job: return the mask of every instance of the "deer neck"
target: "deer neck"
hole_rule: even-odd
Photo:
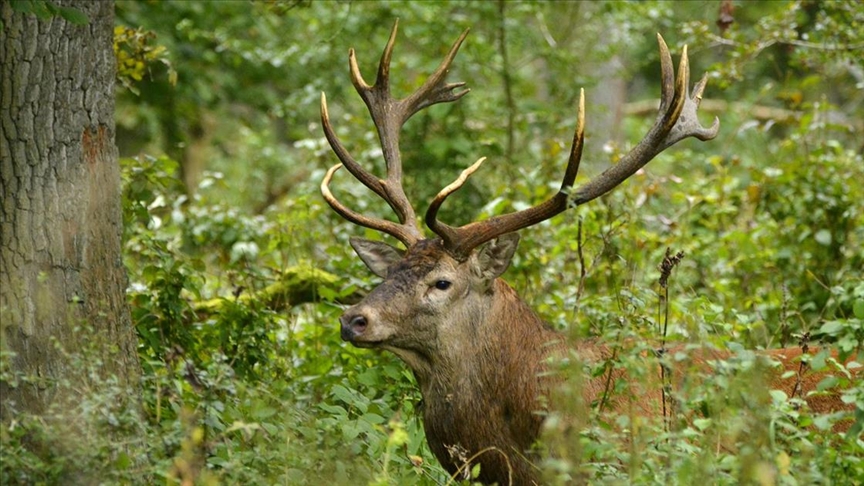
[[[536,381],[537,368],[544,357],[550,342],[560,342],[562,337],[552,330],[521,300],[513,289],[501,279],[496,279],[488,293],[481,301],[486,305],[473,306],[472,310],[459,313],[442,329],[439,341],[434,352],[420,360],[406,360],[413,370],[426,401],[447,397],[451,398],[456,394],[486,394],[490,388],[501,390],[522,386],[527,381]]]
[[[544,407],[539,397],[546,394],[546,384],[541,378],[544,358],[551,348],[550,342],[561,341],[561,337],[542,322],[505,282],[497,279],[485,300],[489,304],[471,320],[458,322],[461,334],[444,336],[448,346],[431,361],[428,369],[414,369],[423,395],[424,428],[430,447],[448,471],[454,473],[468,457],[491,447],[506,454],[505,460],[495,454],[482,457],[481,482],[505,484],[508,478],[494,473],[513,469],[512,484],[533,484],[533,469],[524,458],[523,451],[527,451],[538,435],[542,418],[536,412]]]

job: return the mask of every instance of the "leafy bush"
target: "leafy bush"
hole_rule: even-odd
[[[596,66],[626,47],[645,55],[624,69],[637,93],[644,77],[656,84],[655,46],[636,41],[689,20],[680,33],[713,64],[710,97],[742,100],[724,105],[720,139],[708,144],[685,143],[659,158],[614,193],[522,233],[521,247],[506,277],[547,321],[576,339],[595,337],[615,348],[614,358],[586,371],[598,377],[612,369],[646,377],[653,351],[662,342],[736,352],[672,396],[678,411],[696,418],[681,423],[567,407],[548,420],[542,468],[549,484],[591,483],[680,484],[843,484],[864,475],[864,382],[851,376],[864,360],[864,187],[864,164],[852,114],[862,101],[849,78],[863,65],[860,52],[840,48],[860,42],[860,33],[850,27],[863,11],[855,2],[746,3],[739,5],[732,28],[716,34],[699,3],[518,4],[385,2],[354,11],[338,3],[173,3],[159,10],[152,3],[120,3],[121,21],[157,32],[158,59],[179,72],[177,92],[162,75],[135,81],[141,98],[120,94],[119,129],[145,134],[125,143],[169,156],[123,159],[126,262],[130,277],[129,296],[143,370],[141,390],[120,390],[81,349],[75,365],[100,383],[78,403],[60,406],[39,417],[20,414],[0,431],[2,484],[453,484],[426,446],[418,411],[423,405],[412,376],[395,357],[348,347],[339,341],[337,320],[343,306],[376,284],[346,244],[349,235],[377,236],[334,217],[316,194],[324,167],[333,162],[313,115],[324,85],[341,135],[364,161],[377,160],[377,143],[360,105],[331,79],[345,79],[344,48],[350,38],[368,71],[395,12],[412,34],[400,39],[396,90],[403,94],[416,84],[414,74],[434,69],[435,58],[417,41],[450,32],[453,18],[478,23],[455,76],[478,88],[463,104],[418,115],[405,135],[406,187],[413,200],[423,200],[479,153],[502,160],[495,170],[480,171],[444,217],[457,222],[537,203],[557,189],[577,88],[605,82],[604,76],[573,78],[573,66]],[[834,378],[820,386],[841,385],[851,411],[819,417],[801,408],[801,400],[767,388],[754,349],[799,345],[801,341],[829,345],[840,357],[815,352],[809,366],[831,368]],[[207,119],[216,124],[206,156],[212,159],[194,191],[184,184],[184,148],[201,141]],[[363,213],[389,217],[389,209],[344,177],[339,180],[340,197]],[[670,280],[668,301],[659,300],[656,268],[669,246],[686,254]],[[605,167],[627,149],[611,137],[606,149],[586,154]],[[638,140],[651,121],[631,116],[623,127],[627,140]],[[794,113],[783,120],[753,116],[757,102]],[[511,76],[502,76],[501,28],[509,35]],[[330,272],[297,294],[284,291],[314,272]],[[2,354],[0,376],[6,383],[36,378],[15,376]],[[663,358],[670,368],[688,370],[686,360],[672,353]],[[846,435],[832,433],[832,425],[843,418],[853,424]],[[279,36],[294,32],[309,33],[309,46]],[[570,35],[576,20],[589,23],[580,40]],[[607,142],[588,125],[589,145]],[[578,397],[578,378],[560,394]]]

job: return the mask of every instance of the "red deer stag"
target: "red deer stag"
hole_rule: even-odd
[[[350,244],[372,272],[385,280],[359,303],[341,315],[341,338],[358,347],[386,349],[399,357],[413,370],[423,396],[423,422],[428,442],[435,455],[452,475],[464,469],[466,458],[481,465],[478,481],[491,484],[535,484],[539,479],[536,469],[526,457],[541,430],[542,397],[550,390],[543,364],[550,353],[565,346],[562,337],[541,320],[499,276],[506,270],[519,242],[516,231],[549,219],[568,208],[591,201],[618,186],[666,148],[689,136],[708,141],[718,134],[719,120],[708,129],[698,124],[697,109],[708,78],[702,77],[690,94],[688,57],[685,46],[675,78],[670,51],[658,34],[662,73],[662,88],[658,118],[642,141],[616,164],[578,188],[573,188],[583,148],[584,92],[580,95],[578,122],[560,191],[547,201],[531,208],[454,228],[438,219],[438,210],[446,198],[461,187],[484,160],[480,159],[434,197],[425,215],[425,223],[438,236],[426,239],[403,189],[399,137],[402,126],[412,115],[433,104],[456,101],[469,92],[464,83],[446,83],[449,68],[468,31],[458,38],[436,71],[412,95],[396,100],[389,91],[390,62],[398,25],[394,25],[380,61],[375,84],[370,86],[361,75],[353,49],[349,53],[350,76],[354,86],[366,104],[377,129],[386,165],[387,178],[381,180],[360,166],[341,143],[330,122],[325,95],[321,100],[321,118],[327,140],[341,162],[328,170],[320,187],[325,199],[338,214],[355,224],[386,233],[406,245],[404,251],[381,242],[351,237]],[[343,166],[367,187],[384,199],[396,213],[399,223],[358,214],[337,200],[328,187],[335,172]],[[587,382],[587,400],[593,401],[592,390],[603,388]],[[585,349],[584,356],[602,354],[602,349]]]

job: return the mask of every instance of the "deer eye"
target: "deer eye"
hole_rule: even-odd
[[[434,285],[436,289],[441,290],[446,290],[451,286],[451,282],[444,280],[437,280]]]

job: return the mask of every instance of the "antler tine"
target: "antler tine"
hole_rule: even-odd
[[[663,60],[669,54],[662,36],[658,35],[661,53],[661,63],[666,66],[663,73],[664,82],[661,106],[657,120],[643,139],[627,154],[618,163],[579,188],[573,199],[573,205],[583,204],[611,190],[643,167],[658,154],[679,141],[692,136],[703,141],[713,139],[719,133],[719,118],[715,117],[711,128],[702,127],[698,120],[697,110],[707,81],[707,75],[702,78],[694,88],[694,94],[692,98],[689,94],[688,82],[689,78],[689,60],[687,54],[687,46],[683,48],[673,92],[669,92],[667,81],[672,75],[667,70],[671,63]],[[664,104],[663,99],[669,101]]]
[[[320,187],[321,192],[325,200],[331,207],[336,212],[347,220],[361,226],[384,232],[396,238],[408,247],[419,239],[417,235],[413,232],[411,227],[394,223],[390,221],[382,219],[368,217],[358,213],[346,207],[335,198],[329,188],[329,185],[334,173],[344,165],[342,164],[336,164],[327,171]]]
[[[661,70],[661,101],[659,109],[658,116],[667,111],[671,99],[674,95],[675,89],[675,78],[674,67],[670,51],[662,36],[658,32],[657,37],[660,52]]]
[[[491,217],[485,220],[468,224],[458,228],[451,227],[437,220],[437,212],[444,199],[461,187],[465,180],[478,168],[485,158],[479,160],[463,172],[459,179],[440,192],[433,201],[428,210],[425,218],[427,226],[441,238],[449,252],[458,259],[467,258],[471,251],[481,244],[503,234],[527,227],[553,217],[567,208],[568,195],[577,175],[584,145],[585,110],[584,88],[580,93],[577,122],[567,166],[559,192],[541,204],[522,211]]]
[[[702,127],[698,122],[697,109],[708,78],[704,77],[695,85],[692,97],[689,92],[689,64],[686,45],[683,50],[676,77],[668,48],[662,36],[658,35],[661,63],[661,101],[657,119],[644,138],[620,161],[573,192],[572,185],[578,172],[584,140],[584,92],[580,93],[579,117],[570,156],[561,189],[557,194],[539,205],[520,211],[494,217],[457,228],[453,228],[437,221],[436,216],[443,199],[460,187],[463,183],[454,183],[455,188],[439,193],[426,215],[426,221],[432,230],[441,237],[448,251],[458,259],[466,259],[474,248],[501,235],[530,226],[555,216],[570,206],[577,206],[605,194],[631,176],[662,151],[680,140],[692,136],[704,141],[714,138],[719,130],[719,119],[715,118],[713,125],[709,128]]]
[[[375,84],[370,86],[362,77],[354,49],[349,50],[349,70],[352,83],[368,108],[379,137],[387,174],[386,179],[379,179],[361,167],[342,145],[331,125],[325,97],[322,92],[321,115],[326,138],[344,167],[362,183],[386,201],[397,214],[399,225],[383,220],[365,217],[350,210],[336,200],[327,187],[336,169],[331,169],[322,185],[322,192],[330,205],[341,215],[351,221],[395,236],[408,247],[423,237],[423,231],[417,223],[416,215],[402,187],[402,166],[399,145],[399,136],[402,126],[413,114],[426,107],[437,103],[456,101],[469,91],[453,92],[457,88],[462,87],[465,83],[444,83],[451,63],[467,34],[467,30],[458,38],[438,68],[418,90],[403,100],[394,99],[390,93],[389,77],[392,54],[398,30],[398,20],[394,25],[379,62]]]
[[[453,245],[459,238],[459,229],[452,227],[437,220],[437,214],[440,207],[449,195],[460,189],[467,180],[482,164],[486,159],[486,157],[482,157],[473,164],[462,172],[456,180],[441,190],[432,201],[425,215],[425,222],[430,229],[441,237],[446,246]]]
[[[342,163],[355,177],[381,197],[386,199],[384,190],[379,179],[363,169],[353,158],[344,147],[333,129],[330,120],[326,99],[326,95],[322,92],[320,109],[323,129],[327,140],[334,152]]]
[[[349,66],[351,80],[356,90],[366,104],[378,133],[386,166],[387,175],[386,180],[375,179],[376,183],[372,185],[365,183],[364,178],[375,178],[356,164],[345,166],[351,173],[386,201],[397,214],[400,223],[415,226],[418,239],[422,237],[422,231],[417,224],[415,212],[403,190],[401,181],[402,177],[401,156],[399,149],[399,132],[402,124],[393,115],[393,107],[399,103],[390,96],[389,68],[398,28],[398,19],[394,25],[380,60],[375,84],[371,86],[365,82],[359,69],[354,49],[349,49]]]
[[[391,196],[384,182],[362,168],[353,158],[343,146],[332,128],[326,101],[326,95],[322,92],[321,103],[321,113],[322,125],[328,142],[341,163],[331,168],[321,186],[322,194],[333,209],[348,220],[366,227],[382,231],[395,237],[408,247],[423,237],[422,231],[416,223],[413,210],[403,194],[404,203]],[[335,170],[342,166],[346,167],[360,182],[377,194],[389,204],[399,216],[402,229],[393,229],[397,226],[387,220],[363,217],[349,210],[335,199],[329,189],[329,183]],[[411,222],[405,225],[406,220]]]
[[[389,91],[389,71],[393,48],[395,44],[396,37],[398,29],[398,18],[395,22],[380,60],[375,85],[385,88]],[[369,90],[373,88],[364,81],[357,62],[354,49],[349,49],[349,61],[351,80],[358,92],[362,90]]]
[[[363,81],[353,51],[350,57],[352,81],[361,97],[366,104],[378,132],[384,158],[387,165],[387,180],[384,184],[385,191],[400,200],[404,200],[405,205],[410,208],[401,186],[401,155],[399,149],[399,132],[408,119],[423,108],[439,103],[456,101],[466,94],[469,90],[453,93],[455,89],[464,86],[464,82],[448,84],[444,82],[451,63],[469,31],[465,30],[456,41],[435,72],[429,76],[422,86],[412,94],[400,101],[391,97],[389,81],[390,62],[398,28],[398,20],[394,25],[389,39],[380,59],[377,78],[374,86],[370,86]],[[405,219],[400,214],[400,220],[411,219],[415,217],[412,209],[405,212]]]
[[[471,29],[466,29],[454,43],[436,70],[415,93],[403,100],[404,112],[404,118],[403,123],[417,112],[428,106],[442,102],[454,102],[470,92],[470,88],[454,93],[455,89],[465,86],[466,82],[448,83],[443,83],[449,71],[449,67]]]

